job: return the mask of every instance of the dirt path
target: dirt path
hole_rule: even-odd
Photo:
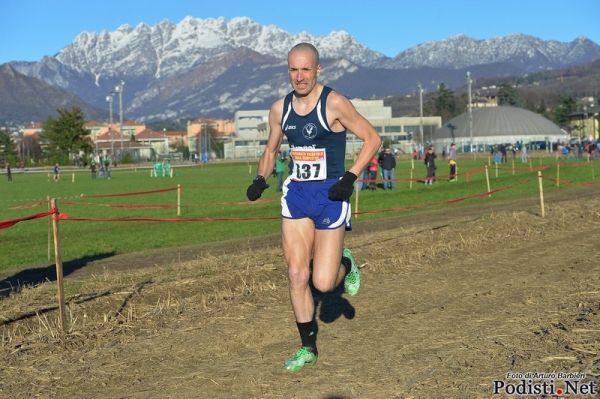
[[[533,200],[455,212],[433,210],[387,224],[364,224],[360,234],[349,234],[347,240],[363,270],[364,284],[360,294],[352,298],[340,292],[317,295],[319,361],[316,365],[296,373],[284,372],[281,364],[298,348],[299,341],[289,304],[285,267],[275,237],[265,245],[240,254],[247,242],[232,251],[207,248],[203,256],[174,262],[174,252],[164,258],[154,257],[154,268],[131,271],[118,279],[99,262],[95,273],[72,274],[69,278],[91,280],[95,299],[74,298],[69,307],[74,331],[64,342],[51,336],[54,311],[17,321],[15,315],[39,305],[35,292],[25,292],[20,303],[13,297],[0,302],[4,316],[2,357],[0,361],[0,396],[12,397],[159,398],[481,398],[508,397],[493,394],[494,383],[518,383],[506,377],[507,372],[586,372],[585,383],[600,383],[600,298],[599,281],[600,199],[584,190],[570,193],[570,201],[549,200],[546,218],[541,218]],[[554,389],[565,389],[565,379],[553,378]],[[568,397],[599,397],[594,394]]]

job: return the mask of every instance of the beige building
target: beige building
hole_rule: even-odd
[[[384,105],[384,100],[366,100],[355,99],[351,100],[358,112],[370,122],[381,136],[384,142],[387,141],[393,148],[398,149],[399,153],[410,153],[421,144],[420,129],[421,123],[423,127],[423,141],[429,142],[435,130],[441,127],[441,117],[437,116],[417,117],[392,117],[391,107]],[[238,111],[235,115],[236,136],[231,140],[225,142],[225,159],[254,159],[261,156],[267,141],[269,133],[268,116],[269,110],[257,110],[255,111]],[[347,144],[346,148],[347,156],[351,157],[362,144],[361,140],[349,132],[347,136]],[[281,149],[285,151],[290,150],[285,137]]]
[[[590,107],[585,107],[575,112],[568,115],[571,126],[571,136],[580,138],[583,140],[596,140],[600,139],[600,106],[592,106]]]

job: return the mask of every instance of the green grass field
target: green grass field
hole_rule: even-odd
[[[176,222],[108,221],[90,220],[82,221],[68,220],[59,222],[62,261],[82,258],[140,251],[156,248],[174,247],[275,233],[280,229],[280,193],[275,192],[276,179],[270,176],[268,182],[271,186],[263,195],[264,202],[250,203],[246,200],[245,191],[256,171],[257,162],[247,163],[214,163],[202,166],[186,167],[174,167],[173,177],[151,178],[149,169],[125,167],[113,168],[111,180],[92,180],[89,170],[61,168],[61,181],[53,182],[51,172],[21,174],[13,170],[13,183],[7,183],[5,175],[0,176],[0,221],[20,218],[47,211],[47,205],[21,209],[12,208],[56,198],[59,211],[73,218],[98,219],[133,218],[177,218],[177,209],[111,207],[108,205],[148,206],[155,205],[177,205],[177,191],[171,191],[144,195],[91,198],[95,195],[122,194],[182,187],[180,219],[224,218],[233,220]],[[416,181],[410,182],[411,160],[399,160],[396,170],[397,181],[396,190],[384,192],[381,188],[376,191],[360,191],[359,196],[358,212],[380,211],[384,212],[359,214],[359,221],[418,211],[419,206],[433,203],[450,201],[487,192],[486,172],[472,173],[467,184],[463,173],[483,168],[488,162],[488,156],[459,160],[459,182],[451,182],[443,178],[431,187]],[[54,262],[54,252],[48,262],[48,218],[19,222],[14,226],[0,231],[0,272]],[[495,165],[489,167],[490,190],[512,186],[491,196],[469,199],[465,202],[478,202],[518,196],[533,196],[539,192],[537,171],[525,170],[511,170],[512,158],[509,163],[501,166],[496,177]],[[569,166],[560,166],[560,180],[575,182],[592,182],[595,178],[594,164],[580,163],[577,167],[572,160]],[[532,167],[551,166],[541,172],[545,177],[555,179],[558,172],[554,157],[541,158],[532,155]],[[415,161],[413,179],[422,178],[427,174],[421,161]],[[561,184],[559,188],[551,181],[543,180],[544,190],[568,189],[569,185]],[[445,162],[438,158],[438,177],[450,172]],[[514,164],[516,169],[530,167],[517,159]],[[450,210],[462,204],[437,204]],[[275,218],[270,220],[234,220],[237,218]],[[395,208],[409,208],[404,210],[384,211]],[[351,199],[354,208],[356,197],[355,193]]]

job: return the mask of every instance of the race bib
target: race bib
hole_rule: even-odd
[[[326,154],[325,149],[305,149],[295,148],[291,150],[290,155],[293,161],[293,168],[291,176],[294,181],[304,181],[325,180],[327,176]]]

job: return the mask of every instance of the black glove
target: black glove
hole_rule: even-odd
[[[257,175],[254,179],[252,184],[248,188],[246,193],[247,197],[250,201],[254,201],[261,197],[263,191],[269,187],[265,180],[264,176]]]
[[[342,178],[329,189],[328,194],[330,199],[335,200],[343,201],[348,200],[351,196],[353,192],[354,187],[353,186],[358,177],[351,172],[347,171]]]

